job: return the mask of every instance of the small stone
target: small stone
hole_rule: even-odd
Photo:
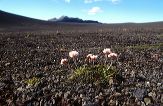
[[[161,103],[163,103],[163,93],[161,96]]]
[[[150,82],[148,80],[146,83],[147,86],[150,86]]]
[[[69,93],[65,92],[67,93],[64,93],[64,98],[66,99],[68,97]]]
[[[102,96],[103,95],[101,91],[99,94],[99,96]]]
[[[18,91],[23,91],[25,90],[21,87],[17,88]]]
[[[11,63],[6,63],[5,66],[9,66],[10,64]]]
[[[145,89],[139,89],[141,88],[137,89],[134,93],[134,96],[140,100],[142,99],[145,93]]]
[[[147,94],[152,97],[154,100],[156,97],[156,93],[153,91]]]
[[[109,106],[116,106],[116,102],[115,101],[111,99],[109,102]]]
[[[80,94],[80,98],[83,98],[83,96],[84,95]]]
[[[151,99],[149,98],[144,98],[144,101],[146,105],[152,104],[151,103]]]
[[[59,92],[58,96],[59,95],[61,97],[63,93],[64,92]]]
[[[116,92],[114,95],[116,97],[122,96],[121,95],[121,93]]]
[[[157,83],[157,86],[161,86],[161,83]]]
[[[48,70],[48,66],[45,66],[44,69],[44,71],[47,71]]]
[[[98,99],[99,96],[97,96],[99,95],[95,96],[95,99]]]
[[[1,83],[0,81],[0,90],[4,90],[2,89],[4,88],[6,84],[5,83]]]
[[[111,85],[115,82],[113,82],[113,78],[110,78],[109,81],[109,85]]]

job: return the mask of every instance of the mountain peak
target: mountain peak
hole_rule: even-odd
[[[48,20],[48,21],[57,22],[63,22],[76,23],[100,23],[98,21],[90,20],[85,20],[78,18],[70,17],[66,16],[62,16],[59,18],[53,18]]]

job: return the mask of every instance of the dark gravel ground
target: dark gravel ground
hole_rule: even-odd
[[[69,30],[64,32],[64,30],[60,31],[54,31],[50,30],[42,31],[28,31],[0,32],[0,106],[25,106],[23,105],[30,106],[161,106],[163,103],[163,36],[163,32],[159,26],[159,28],[151,27],[120,27],[115,26],[111,27],[107,27],[97,30],[92,28],[92,29],[79,30],[80,28]],[[67,79],[70,73],[70,69],[66,66],[62,67],[59,62],[63,58],[69,58],[68,55],[69,51],[76,50],[79,52],[79,60],[84,61],[84,57],[89,53],[100,54],[104,48],[110,48],[119,55],[118,60],[114,65],[118,71],[118,75],[114,77],[112,83],[102,84],[97,85],[91,84],[85,84],[78,82],[68,82]],[[39,78],[39,83],[34,86],[30,86],[24,82],[33,77]],[[96,64],[101,64],[104,60],[99,59]],[[69,63],[72,68],[74,63]],[[147,98],[150,103],[145,102]],[[152,56],[157,55],[156,58]],[[77,63],[79,67],[81,64]]]

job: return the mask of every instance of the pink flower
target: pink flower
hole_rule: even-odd
[[[95,60],[99,57],[97,55],[93,55],[89,57],[91,58],[90,59],[94,61]]]
[[[103,53],[108,55],[108,54],[112,53],[110,48],[107,48],[103,50]]]
[[[76,51],[72,51],[70,52],[69,53],[69,57],[74,58],[78,56],[80,54]]]
[[[67,64],[68,63],[68,59],[61,59],[61,60],[60,64],[63,65]]]
[[[93,54],[89,54],[85,57],[88,59],[90,59]]]
[[[118,55],[115,53],[111,53],[107,56],[110,58],[117,58]]]

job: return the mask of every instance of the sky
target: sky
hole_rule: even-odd
[[[38,19],[47,20],[55,17],[58,18],[62,16],[77,17],[86,20],[95,20],[104,23],[116,23],[135,22],[137,23],[148,22],[163,21],[163,0],[0,0],[0,10],[25,16]]]

